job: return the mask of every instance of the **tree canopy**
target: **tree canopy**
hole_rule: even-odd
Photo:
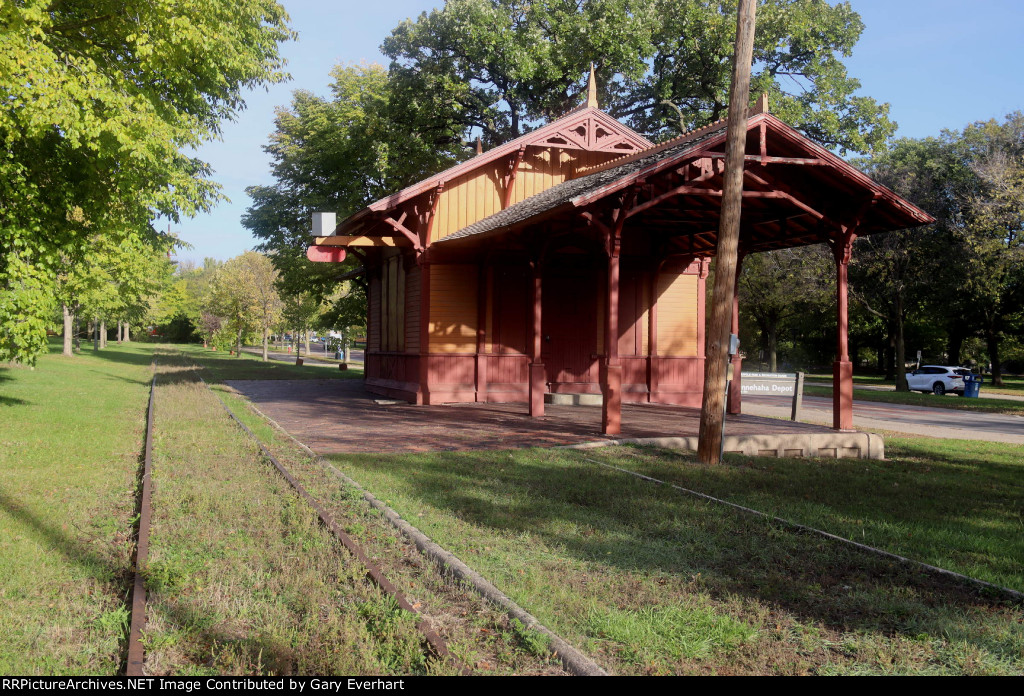
[[[383,43],[382,51],[391,58],[395,94],[408,109],[401,115],[416,131],[440,144],[465,140],[472,129],[480,129],[487,144],[497,144],[519,136],[544,119],[556,118],[580,103],[590,62],[596,65],[603,108],[652,138],[670,137],[726,116],[737,0],[539,0],[448,0],[444,7],[402,22]],[[866,152],[881,147],[896,129],[888,117],[888,106],[856,93],[861,84],[847,73],[841,59],[850,55],[863,30],[863,23],[847,2],[835,6],[821,0],[767,0],[759,6],[751,92],[769,92],[774,113],[818,141],[842,151]]]
[[[222,120],[232,118],[243,107],[242,92],[247,88],[285,79],[277,46],[292,36],[283,7],[273,0],[174,0],[27,0],[0,4],[0,140],[5,156],[0,159],[0,325],[6,338],[0,344],[0,359],[31,360],[45,344],[46,318],[51,311],[54,276],[62,258],[81,259],[91,239],[146,234],[155,244],[160,236],[150,225],[156,214],[173,219],[207,209],[220,196],[206,164],[183,153],[218,134]]]

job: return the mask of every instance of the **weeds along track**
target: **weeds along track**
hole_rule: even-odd
[[[294,453],[272,450],[199,375],[199,368],[174,351],[157,351],[159,366],[152,382],[139,512],[140,527],[127,674],[464,674],[477,673],[564,674],[535,636],[417,558],[392,535],[384,535],[387,525],[371,510],[359,510],[360,497],[335,487],[330,491],[320,487]],[[339,555],[338,541],[349,553]]]
[[[320,521],[366,569],[368,577],[383,591],[394,598],[402,609],[419,617],[419,613],[400,590],[388,579],[381,568],[371,560],[359,545],[337,525],[330,513],[320,505],[274,456],[259,439],[253,431],[242,422],[221,398],[217,396],[218,400],[229,415],[258,446],[264,456],[291,486],[316,512]],[[420,618],[415,626],[424,636],[435,656],[442,659],[452,658],[445,640],[439,636],[426,619]],[[462,667],[461,671],[470,674],[469,670]],[[204,385],[208,387],[205,381],[200,378]]]

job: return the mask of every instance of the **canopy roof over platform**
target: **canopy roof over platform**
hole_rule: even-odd
[[[726,127],[722,120],[669,141],[594,168],[592,172],[550,188],[434,242],[441,247],[467,247],[497,235],[542,224],[551,229],[578,224],[579,218],[621,208],[626,216],[623,231],[627,236],[631,228],[642,229],[666,243],[664,250],[701,256],[714,255],[721,203]],[[770,114],[759,113],[749,117],[741,241],[744,253],[832,241],[836,230],[857,222],[858,236],[930,224],[933,218]]]

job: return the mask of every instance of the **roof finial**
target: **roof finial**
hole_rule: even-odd
[[[483,153],[483,149],[482,142],[480,137],[479,135],[476,139],[476,154],[479,155]]]
[[[594,63],[591,61],[588,83],[588,88],[586,106],[587,107],[599,108],[597,97],[597,88],[596,83]]]

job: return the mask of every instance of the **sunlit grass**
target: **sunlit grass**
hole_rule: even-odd
[[[1021,611],[963,586],[859,551],[602,467],[596,461],[634,469],[694,488],[1001,583],[1021,587],[1020,541],[1010,535],[1022,500],[1012,454],[986,465],[982,448],[950,460],[927,444],[893,442],[890,462],[735,459],[716,469],[697,466],[692,455],[635,448],[588,450],[530,450],[389,455],[335,455],[329,459],[485,575],[551,627],[620,673],[1019,673],[1024,667],[1024,624]],[[967,487],[955,485],[958,476],[974,479]]]
[[[89,348],[71,358],[61,356],[55,341],[49,354],[41,357],[36,369],[0,367],[0,605],[0,674],[113,674],[121,664],[126,635],[128,575],[131,563],[135,487],[143,441],[152,347],[139,344],[114,345],[95,353]]]

